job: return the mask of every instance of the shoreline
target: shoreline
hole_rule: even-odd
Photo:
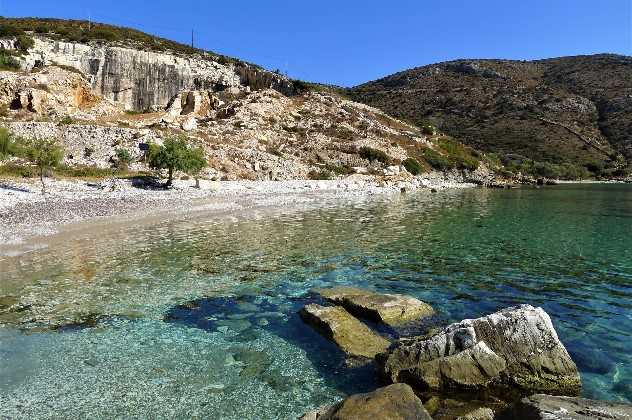
[[[193,217],[197,214],[207,213],[218,214],[260,208],[284,207],[299,204],[313,204],[324,199],[340,199],[406,192],[420,190],[440,190],[448,188],[471,188],[477,185],[441,175],[435,175],[424,178],[412,178],[383,181],[367,176],[354,176],[339,180],[241,181],[200,181],[200,189],[193,188],[193,181],[174,181],[173,189],[146,189],[133,186],[130,180],[108,179],[97,182],[90,182],[82,180],[47,180],[45,196],[41,194],[39,182],[28,182],[9,180],[0,180],[0,255],[17,255],[37,249],[41,240],[62,233],[109,225],[122,225],[138,221],[154,219],[158,220]]]

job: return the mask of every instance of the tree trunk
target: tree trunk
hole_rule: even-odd
[[[40,180],[42,187],[42,192],[43,196],[46,192],[45,190],[44,175],[44,169],[45,168],[41,167],[39,169]]]
[[[168,171],[168,179],[165,185],[167,188],[171,187],[173,179],[173,168],[169,168]]]
[[[199,179],[198,177],[195,177],[195,188],[199,189],[200,188],[200,184]]]

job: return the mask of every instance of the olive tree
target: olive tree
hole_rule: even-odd
[[[53,169],[59,166],[64,156],[64,149],[53,139],[32,139],[26,141],[23,150],[24,157],[37,167],[42,187],[42,194],[45,194],[44,174],[46,170]]]
[[[181,136],[167,138],[162,145],[150,144],[148,156],[148,162],[150,167],[154,169],[161,170],[167,169],[168,177],[165,187],[171,187],[175,171],[181,171],[190,174],[197,175],[202,168],[206,166],[207,163],[202,149],[198,148],[193,149],[189,145],[186,137]],[[196,176],[196,186],[199,186],[199,182]]]

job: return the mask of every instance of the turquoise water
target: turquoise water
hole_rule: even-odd
[[[313,299],[310,288],[344,284],[413,295],[433,305],[440,312],[436,322],[443,323],[480,316],[519,302],[541,306],[550,314],[559,335],[581,370],[584,396],[632,402],[632,185],[566,185],[546,189],[488,190],[481,189],[412,194],[356,200],[325,200],[312,208],[287,208],[221,216],[199,215],[190,220],[174,220],[78,235],[17,257],[0,258],[0,418],[118,417],[259,419],[292,418],[309,409],[376,386],[371,368],[347,368],[339,351],[301,323],[295,311]]]

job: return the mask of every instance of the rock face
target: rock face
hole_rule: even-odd
[[[204,56],[180,56],[175,54],[151,52],[133,48],[99,43],[86,44],[53,40],[43,36],[34,36],[35,44],[23,58],[25,70],[29,70],[46,65],[56,64],[73,68],[84,74],[88,79],[94,91],[106,98],[123,105],[130,110],[164,109],[174,97],[184,90],[203,90],[218,91],[234,87],[246,88],[251,86],[259,88],[276,88],[282,91],[291,91],[291,83],[282,76],[252,68],[245,64],[235,65],[224,65]]]
[[[319,332],[332,341],[343,351],[349,356],[358,357],[373,358],[376,354],[384,352],[389,347],[390,342],[377,334],[351,315],[344,309],[340,307],[326,307],[315,304],[311,304],[306,306],[301,310],[300,315],[305,322],[315,327]]]
[[[555,396],[538,394],[524,399],[509,410],[499,415],[500,420],[512,420],[516,419],[527,420],[591,420],[602,419],[625,420],[632,419],[632,405],[570,397]]]
[[[522,305],[502,310],[485,317],[462,321],[449,326],[439,333],[429,338],[403,339],[387,354],[380,357],[383,375],[389,380],[396,382],[406,382],[419,386],[421,390],[475,389],[493,386],[512,387],[531,392],[542,391],[569,394],[576,394],[582,385],[576,366],[559,340],[549,317],[542,309],[526,305]]]
[[[308,413],[301,417],[301,420],[365,420],[369,419],[380,420],[431,420],[430,416],[419,399],[407,384],[394,384],[366,394],[356,394],[333,406],[324,408]]]
[[[366,290],[349,287],[338,287],[329,289],[318,289],[314,291],[334,304],[341,305],[352,314],[390,325],[398,325],[418,319],[433,315],[434,311],[432,307],[424,302],[409,296],[394,294],[381,294]]]

